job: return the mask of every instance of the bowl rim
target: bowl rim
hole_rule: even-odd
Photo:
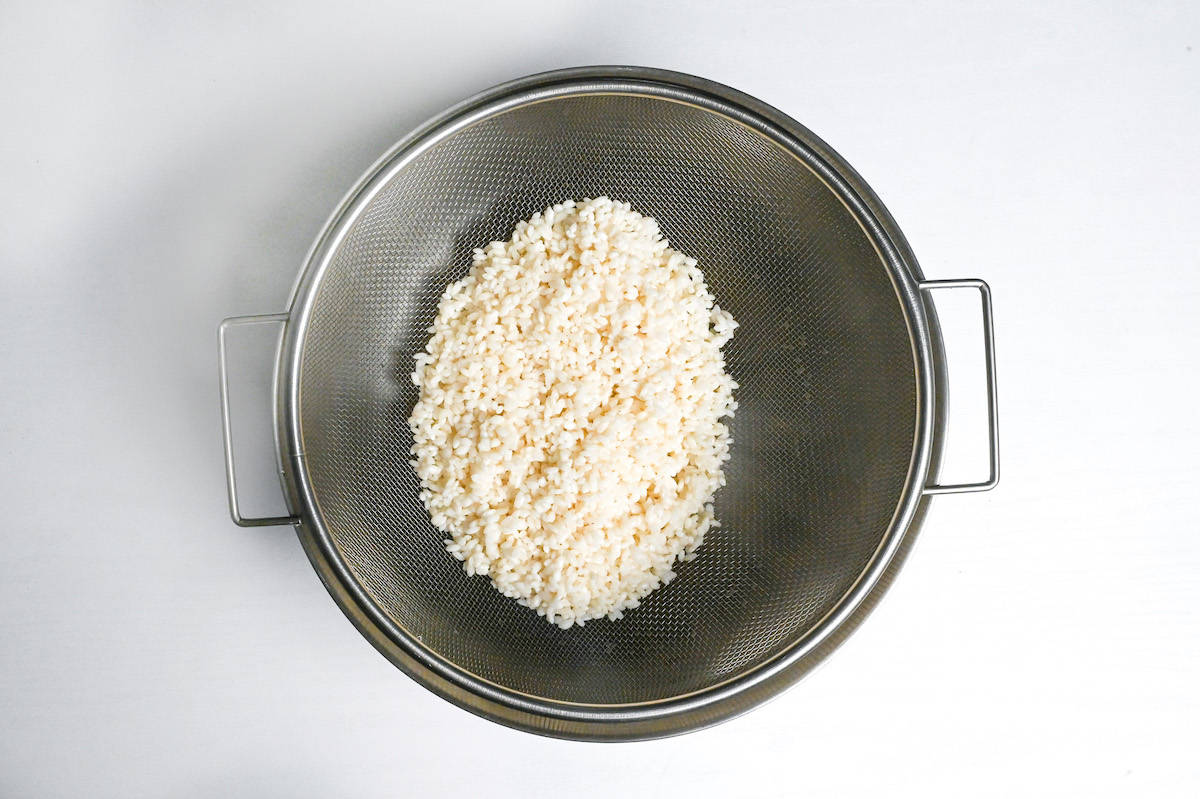
[[[796,682],[841,643],[882,596],[907,552],[928,503],[922,489],[940,457],[945,385],[941,338],[932,304],[918,288],[923,275],[905,238],[881,201],[850,165],[812,132],[775,108],[725,85],[683,73],[636,66],[589,66],[535,74],[485,90],[444,111],[405,136],[370,167],[336,207],[313,244],[294,285],[279,348],[274,387],[278,468],[292,514],[298,517],[297,534],[313,566],[338,605],[367,639],[396,666],[433,692],[474,713],[512,727],[556,737],[595,740],[626,740],[661,737],[708,726],[754,708]],[[482,119],[534,102],[597,92],[648,95],[695,105],[731,118],[771,138],[801,160],[842,200],[874,245],[892,281],[910,334],[916,380],[916,413],[912,455],[906,480],[889,527],[859,578],[823,618],[777,656],[721,683],[680,696],[646,702],[607,705],[575,703],[524,694],[483,679],[438,656],[393,622],[358,583],[324,525],[307,467],[300,419],[302,346],[322,275],[359,214],[396,173],[437,142]]]

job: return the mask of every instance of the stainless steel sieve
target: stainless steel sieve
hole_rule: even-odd
[[[459,104],[409,135],[375,164],[335,211],[310,252],[285,313],[227,319],[220,326],[221,385],[231,514],[239,525],[291,524],[327,589],[364,636],[399,668],[446,699],[487,718],[528,731],[570,738],[620,740],[666,736],[713,724],[760,704],[797,680],[841,642],[880,598],[908,551],[931,494],[991,489],[999,474],[990,292],[980,280],[925,281],[907,242],[882,204],[850,166],[813,134],[777,110],[727,87],[691,76],[647,68],[590,67],[537,75],[502,85]],[[557,201],[606,194],[656,218],[674,247],[697,258],[718,301],[742,325],[724,353],[739,388],[727,485],[715,496],[720,527],[709,534],[697,558],[626,617],[561,631],[463,571],[427,518],[409,460],[412,355],[424,345],[442,288],[465,274],[473,247],[509,236],[515,223]],[[238,507],[228,414],[225,333],[233,325],[271,322],[282,326],[275,386],[278,464],[292,516],[245,519]],[[979,483],[943,486],[933,482],[942,437],[945,372],[931,289],[978,289],[982,297],[990,419],[990,477]]]

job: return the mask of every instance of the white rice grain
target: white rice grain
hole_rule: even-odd
[[[632,211],[629,205],[603,198],[558,204],[518,224],[510,241],[476,250],[469,275],[445,289],[426,350],[417,355],[413,380],[421,394],[408,422],[414,435],[413,465],[423,484],[421,496],[436,527],[448,535],[446,548],[471,574],[488,575],[496,589],[564,628],[600,617],[617,618],[674,575],[675,561],[691,558],[715,521],[711,502],[729,455],[730,435],[722,420],[736,409],[721,350],[738,324],[716,305],[694,260],[670,248],[654,220]]]

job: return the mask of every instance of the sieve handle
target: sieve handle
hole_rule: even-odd
[[[999,440],[997,410],[997,391],[992,302],[990,287],[987,283],[979,279],[922,281],[919,285],[921,291],[930,291],[940,289],[975,288],[981,293],[987,388],[990,461],[990,473],[987,480],[980,482],[943,485],[935,483],[924,487],[923,494],[930,495],[987,491],[995,487],[999,480]]]
[[[225,461],[230,515],[236,524],[243,527],[268,526],[300,523],[299,517],[292,516],[258,517],[253,518],[241,516],[237,495],[236,479],[231,432],[226,351],[226,333],[228,329],[235,326],[271,323],[287,324],[288,313],[278,313],[225,318],[220,324],[218,330],[219,375]]]

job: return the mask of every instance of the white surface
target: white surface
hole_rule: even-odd
[[[638,3],[536,3],[508,9],[440,3],[351,8],[325,3],[209,8],[137,3],[55,8],[32,3],[0,9],[0,341],[0,496],[6,515],[0,559],[0,796],[467,796],[493,778],[488,796],[1195,796],[1199,792],[1200,530],[1196,514],[1200,178],[1200,13],[1194,3],[1041,4],[1022,12],[943,4],[758,4],[754,11],[714,2],[654,11]],[[546,740],[501,728],[455,709],[402,676],[357,635],[317,581],[289,529],[238,530],[226,518],[215,384],[215,325],[222,315],[280,310],[309,243],[340,196],[382,150],[423,118],[482,87],[545,68],[600,62],[642,63],[695,72],[738,87],[783,109],[827,139],[862,173],[893,211],[931,277],[984,276],[996,294],[1004,477],[994,494],[938,498],[905,572],[879,610],[826,666],[776,701],[724,726],[670,741],[606,746]],[[955,409],[955,477],[982,463],[980,427]],[[947,324],[954,352],[975,353],[979,322],[966,311]]]

